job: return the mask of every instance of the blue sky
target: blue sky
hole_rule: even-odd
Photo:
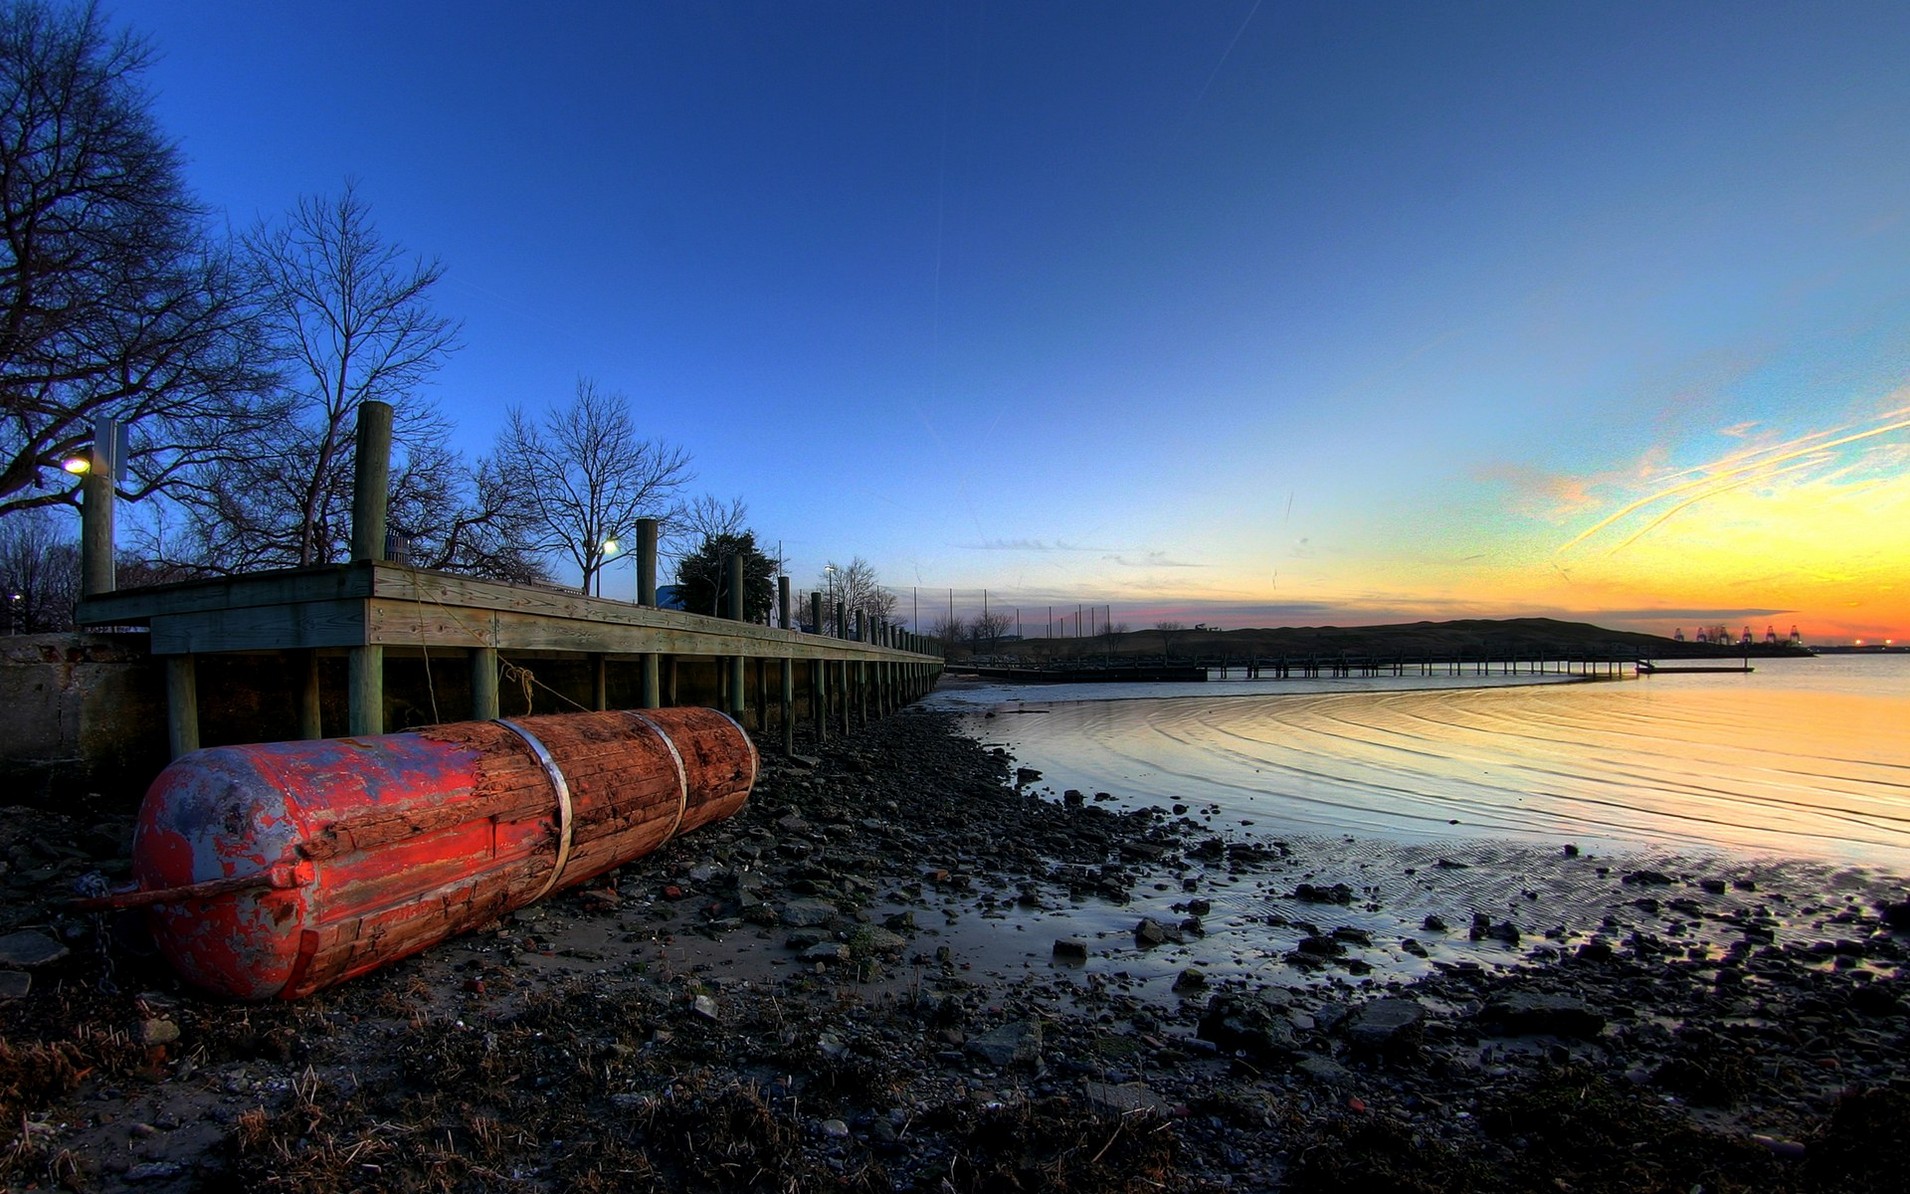
[[[447,265],[437,306],[463,321],[465,346],[432,386],[471,455],[488,449],[507,405],[565,402],[581,374],[630,397],[647,431],[693,453],[702,492],[747,499],[758,534],[784,546],[800,586],[828,559],[865,555],[888,582],[1024,608],[1100,601],[1137,626],[1166,615],[1242,626],[1546,613],[1660,630],[1698,620],[1799,622],[1818,637],[1910,635],[1910,480],[1910,237],[1910,8],[1901,4],[679,3],[168,3],[116,7],[160,52],[147,81],[200,197],[240,228],[353,177],[386,236]]]

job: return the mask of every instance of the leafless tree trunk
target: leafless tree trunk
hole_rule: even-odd
[[[411,542],[410,562],[520,580],[540,575],[518,535],[522,519],[509,489],[481,469],[475,476],[448,446],[449,424],[419,389],[457,346],[458,324],[433,312],[428,297],[443,273],[440,263],[411,258],[378,235],[367,206],[349,182],[337,198],[302,198],[283,222],[257,226],[244,238],[290,409],[285,418],[237,441],[232,457],[184,476],[175,496],[187,514],[185,534],[162,546],[149,528],[145,550],[156,560],[190,564],[218,573],[337,562],[348,555],[358,407],[368,400],[386,401],[395,407],[390,527]]]
[[[575,564],[581,575],[581,592],[590,593],[592,582],[611,556],[611,542],[621,547],[632,539],[637,518],[658,517],[667,523],[677,517],[676,493],[694,477],[685,451],[638,435],[625,397],[599,390],[591,380],[580,378],[571,404],[549,410],[539,423],[519,408],[512,408],[489,463],[507,490],[526,502],[525,542],[534,550]]]
[[[301,416],[293,449],[298,469],[290,480],[297,519],[297,564],[329,563],[347,540],[355,419],[358,406],[367,399],[389,402],[398,410],[394,438],[400,444],[427,439],[443,429],[434,407],[413,393],[458,346],[459,324],[432,311],[428,296],[444,272],[438,260],[407,259],[401,247],[382,240],[350,180],[336,198],[303,197],[281,225],[259,225],[244,239],[263,287],[267,325],[285,356],[288,386],[296,396]]]
[[[881,585],[875,568],[864,558],[856,556],[846,565],[828,563],[817,585],[826,593],[833,592],[834,600],[841,603],[852,627],[854,611],[861,610],[866,616],[881,621],[889,621],[896,603],[896,595]]]

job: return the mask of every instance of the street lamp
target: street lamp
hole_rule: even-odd
[[[601,598],[603,575],[608,566],[609,558],[617,552],[619,545],[615,537],[608,537],[602,542],[603,563],[599,565],[596,576],[597,591],[596,595]]]
[[[829,590],[829,617],[836,619],[836,637],[841,638],[841,626],[835,599],[834,581],[836,566],[831,563],[824,566]]]

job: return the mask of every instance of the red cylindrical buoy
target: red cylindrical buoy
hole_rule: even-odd
[[[157,944],[181,975],[199,987],[245,999],[299,998],[422,949],[655,850],[674,835],[732,815],[745,804],[758,770],[756,749],[738,724],[715,709],[676,708],[554,715],[445,725],[391,735],[209,748],[183,756],[161,773],[144,798],[134,840],[135,893],[119,902],[151,903]]]

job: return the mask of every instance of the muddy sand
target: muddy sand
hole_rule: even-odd
[[[0,1181],[7,1190],[1338,1190],[1759,1191],[1897,1189],[1910,1160],[1910,987],[1902,973],[1910,911],[1900,882],[1822,866],[1586,857],[1561,847],[1406,850],[1341,839],[1278,841],[1219,829],[1197,808],[1112,811],[1113,800],[1049,791],[943,714],[910,711],[766,767],[746,811],[606,876],[396,965],[293,1004],[238,1004],[201,997],[171,977],[130,915],[108,919],[66,911],[63,899],[86,872],[123,877],[131,798],[0,816]]]

